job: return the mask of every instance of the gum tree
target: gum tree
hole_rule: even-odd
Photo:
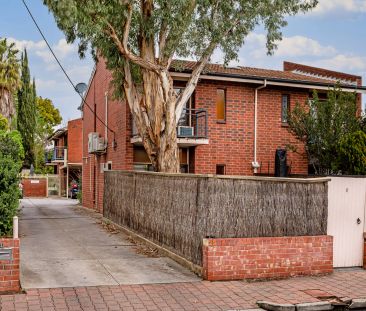
[[[113,74],[113,84],[117,95],[127,101],[147,153],[156,171],[171,172],[179,172],[179,156],[177,142],[176,125],[181,115],[184,106],[194,91],[200,76],[215,49],[219,48],[223,52],[225,64],[236,58],[239,48],[243,45],[245,37],[259,24],[263,24],[267,34],[267,49],[270,54],[276,46],[275,42],[281,39],[281,27],[286,25],[285,16],[307,11],[316,5],[317,0],[155,0],[96,0],[92,1],[82,0],[43,0],[54,15],[59,28],[65,32],[68,43],[79,39],[79,52],[82,57],[89,46],[92,48],[93,54],[106,59],[107,67]],[[174,92],[172,79],[169,72],[173,57],[195,58],[197,61],[183,91],[178,95]]]

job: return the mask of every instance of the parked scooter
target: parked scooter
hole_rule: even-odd
[[[71,184],[70,191],[70,198],[75,199],[77,199],[77,195],[79,192],[79,187],[77,182],[73,181]]]

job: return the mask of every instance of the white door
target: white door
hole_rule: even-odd
[[[354,267],[363,265],[363,252],[364,246],[363,234],[365,226],[366,190],[366,178],[332,177],[328,185],[328,234],[334,237],[333,253],[334,257],[334,267]]]

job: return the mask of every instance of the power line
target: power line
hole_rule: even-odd
[[[73,88],[79,95],[82,100],[82,101],[89,109],[100,122],[110,131],[114,134],[116,133],[97,115],[97,114],[88,104],[85,100],[83,96],[76,90],[76,87],[62,65],[57,57],[54,52],[45,36],[39,26],[31,12],[25,1],[26,0],[22,0],[23,3],[27,11],[34,23],[40,34],[44,40],[46,44],[56,61],[66,77],[68,81],[69,81]]]

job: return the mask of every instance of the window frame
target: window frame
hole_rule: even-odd
[[[215,103],[216,113],[216,122],[218,123],[225,124],[227,119],[227,89],[225,88],[217,88],[216,91],[216,99]],[[224,118],[222,119],[218,119],[217,106],[218,93],[219,91],[223,91],[224,93]]]
[[[287,94],[281,94],[281,123],[283,126],[287,126],[288,124],[288,118],[290,110],[290,94],[286,93]],[[287,99],[287,109],[286,118],[284,121],[284,109],[283,100],[285,96]]]

